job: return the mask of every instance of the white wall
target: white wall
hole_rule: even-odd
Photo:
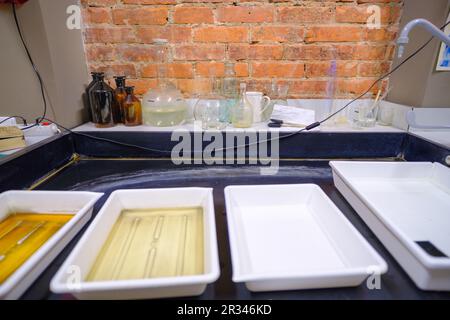
[[[418,107],[450,107],[450,72],[436,72],[435,67],[440,46],[439,40],[433,40],[433,42],[419,54],[391,76],[390,82],[392,89],[387,100],[398,103]],[[450,0],[405,0],[403,13],[401,21],[401,28],[412,19],[419,18],[424,18],[439,26],[444,24],[447,18],[449,12],[450,4]],[[411,32],[410,37],[410,43],[407,45],[404,57],[408,56],[429,39],[431,35],[419,27]],[[399,61],[396,57],[394,61],[394,66],[398,65]]]
[[[72,4],[78,4],[77,0],[32,0],[17,8],[18,17],[24,37],[33,58],[43,78],[48,95],[49,106],[47,116],[66,126],[73,127],[84,122],[83,113],[82,95],[85,85],[89,80],[81,33],[81,30],[67,30],[66,25],[66,7]],[[0,5],[0,37],[3,47],[0,51],[0,68],[2,76],[0,80],[0,116],[16,115],[24,115],[30,123],[42,114],[43,104],[38,81],[29,62],[16,30],[10,5]]]

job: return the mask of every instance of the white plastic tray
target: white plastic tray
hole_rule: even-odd
[[[101,193],[83,192],[63,191],[8,191],[0,194],[0,220],[4,218],[11,212],[42,213],[73,213],[74,217],[70,220],[48,240],[0,286],[0,299],[15,299],[19,298],[41,273],[88,221],[91,217],[94,204],[103,194]]]
[[[234,282],[244,282],[250,291],[266,291],[359,286],[370,274],[377,273],[381,274],[387,272],[387,265],[318,186],[310,184],[295,185],[228,186],[225,190],[225,194],[229,234],[231,249]]]
[[[450,169],[438,163],[374,162],[330,162],[333,172],[335,185],[353,207],[408,274],[419,288],[426,290],[450,290],[450,232]]]
[[[79,299],[143,299],[172,297],[193,296],[202,294],[208,284],[217,280],[220,274],[217,245],[212,189],[204,188],[175,188],[165,189],[118,190],[112,193],[88,229],[52,280],[50,286],[52,291],[56,293],[70,293]],[[162,278],[148,278],[128,280],[85,281],[102,247],[120,214],[124,209],[139,209],[187,207],[195,207],[198,206],[203,207],[204,245],[204,273],[199,275],[166,277]],[[78,272],[79,279],[74,280],[74,272]]]

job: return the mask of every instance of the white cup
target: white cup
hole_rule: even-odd
[[[268,96],[264,96],[262,92],[246,92],[246,96],[248,101],[249,101],[253,108],[253,121],[254,123],[258,123],[262,121],[262,115],[267,108],[269,107],[271,100]]]

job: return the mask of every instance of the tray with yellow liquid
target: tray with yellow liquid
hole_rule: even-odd
[[[73,217],[73,214],[17,213],[12,213],[0,223],[0,285],[31,256],[35,252],[54,234],[66,223]]]
[[[112,193],[84,235],[51,282],[51,291],[58,293],[70,293],[81,299],[135,299],[192,296],[203,294],[207,284],[216,281],[219,275],[219,270],[212,189],[204,188],[175,188],[167,189],[117,190]],[[72,266],[77,266],[81,278],[78,283],[73,284],[71,274]]]
[[[0,194],[0,299],[17,299],[56,256],[90,218],[94,204],[102,194],[86,192],[19,191],[10,191]]]

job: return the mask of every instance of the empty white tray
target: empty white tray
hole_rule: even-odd
[[[293,185],[229,186],[225,190],[228,225],[231,250],[234,282],[244,282],[250,291],[267,291],[358,286],[372,273],[385,273],[388,266],[318,186],[310,184]]]
[[[412,279],[418,287],[424,290],[450,290],[450,169],[437,163],[377,162],[339,162],[329,162],[333,170],[334,182],[338,189],[399,263]]]
[[[12,212],[33,213],[70,213],[75,215],[67,223],[52,236],[11,275],[0,286],[0,299],[18,299],[24,292],[88,221],[91,217],[94,204],[103,194],[101,193],[83,192],[65,191],[8,191],[0,194],[0,221]]]
[[[70,293],[79,299],[143,299],[172,297],[193,296],[202,294],[208,284],[217,280],[220,273],[216,235],[215,220],[212,189],[204,188],[174,188],[167,189],[116,190],[112,193],[88,229],[52,280],[50,286],[52,291],[56,293]],[[175,208],[178,207],[203,207],[204,265],[204,273],[197,275],[189,275],[155,278],[147,278],[124,280],[85,281],[122,210],[139,209],[146,209]],[[78,273],[79,279],[74,278]],[[150,232],[148,238],[152,240]],[[174,239],[178,236],[174,234]]]

